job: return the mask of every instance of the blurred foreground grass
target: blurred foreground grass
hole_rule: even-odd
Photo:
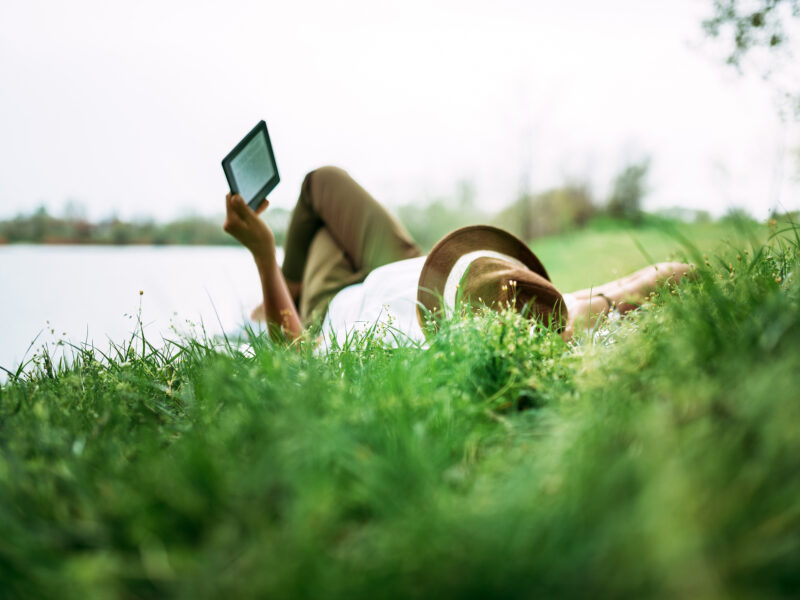
[[[428,597],[522,598],[560,596],[794,597],[800,592],[800,299],[798,237],[791,230],[761,246],[738,241],[699,264],[699,280],[675,290],[662,289],[643,310],[567,345],[549,331],[533,331],[516,314],[463,316],[444,326],[428,348],[385,349],[367,337],[340,351],[317,356],[309,345],[286,349],[257,336],[244,348],[197,338],[159,349],[136,337],[107,360],[84,348],[71,367],[53,365],[42,355],[34,372],[0,388],[0,596],[21,598]],[[591,237],[535,245],[559,284],[587,285],[604,263],[591,255],[582,274],[568,275],[569,258],[581,244],[607,251],[613,240],[596,231]]]

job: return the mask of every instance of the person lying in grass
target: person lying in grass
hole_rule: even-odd
[[[559,331],[566,341],[581,327],[591,327],[612,309],[625,313],[639,306],[655,287],[680,280],[688,275],[690,266],[682,263],[659,263],[602,286],[561,294],[550,281],[547,271],[527,245],[508,232],[489,226],[473,226],[457,229],[440,240],[425,257],[404,227],[343,170],[335,167],[322,167],[306,175],[287,231],[283,268],[277,265],[274,236],[266,222],[257,216],[269,206],[267,200],[254,212],[239,195],[227,194],[224,230],[249,249],[255,259],[263,290],[263,303],[253,311],[252,319],[263,320],[292,340],[301,336],[305,328],[321,322],[323,334],[343,341],[354,329],[387,322],[393,331],[414,341],[425,341],[425,330],[434,329],[438,313],[450,314],[460,301],[501,310],[509,306]]]

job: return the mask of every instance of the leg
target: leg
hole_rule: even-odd
[[[344,171],[334,167],[324,167],[307,174],[287,232],[283,272],[291,287],[301,290],[299,301],[303,321],[307,322],[312,312],[319,314],[319,306],[325,307],[334,293],[345,286],[362,280],[371,270],[388,263],[420,255],[420,250],[402,225]],[[323,227],[327,232],[320,242],[315,242]],[[326,260],[325,253],[338,255],[336,260]],[[343,262],[349,267],[346,271]]]
[[[363,275],[359,272],[354,272],[348,259],[344,252],[333,238],[328,229],[324,227],[318,230],[310,245],[302,280],[302,287],[304,291],[299,297],[299,311],[302,316],[304,325],[307,326],[322,319],[332,298],[342,289],[363,279]]]

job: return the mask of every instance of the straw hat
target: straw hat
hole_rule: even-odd
[[[499,310],[509,306],[560,331],[566,323],[567,312],[562,295],[551,282],[546,270],[534,253],[519,239],[506,231],[490,226],[481,225],[464,227],[450,233],[436,244],[426,259],[419,278],[417,316],[425,331],[427,313],[437,314],[443,308],[446,315],[452,314],[458,300]]]

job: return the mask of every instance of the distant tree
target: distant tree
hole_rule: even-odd
[[[580,183],[569,183],[561,187],[548,190],[537,194],[521,193],[513,204],[499,213],[492,219],[492,223],[515,234],[522,239],[528,241],[544,236],[560,233],[582,227],[597,211],[588,186]]]
[[[707,224],[712,222],[713,220],[710,212],[706,210],[698,210],[696,212],[695,223],[702,224]]]
[[[628,165],[617,175],[614,181],[612,191],[607,204],[607,210],[610,216],[615,218],[626,219],[636,223],[641,222],[642,212],[641,204],[648,191],[646,181],[650,165],[650,159],[646,158],[640,162]]]
[[[30,219],[30,235],[34,242],[41,242],[48,235],[53,219],[49,214],[45,206],[44,205],[40,205],[33,214]]]
[[[752,49],[757,47],[776,48],[785,44],[788,38],[783,20],[790,16],[794,18],[800,17],[800,0],[713,0],[714,15],[702,22],[703,29],[712,37],[717,38],[729,31],[731,32],[733,47],[726,60],[730,64],[739,66],[743,57]]]
[[[753,223],[755,222],[752,216],[747,210],[741,207],[730,207],[720,219],[721,222]]]
[[[728,47],[726,62],[742,71],[744,58],[758,48],[763,51],[756,67],[764,78],[772,80],[778,93],[785,98],[796,119],[800,117],[800,82],[796,75],[796,58],[791,55],[788,21],[800,19],[800,0],[713,0],[714,15],[702,22],[703,29],[710,37],[721,38]]]

